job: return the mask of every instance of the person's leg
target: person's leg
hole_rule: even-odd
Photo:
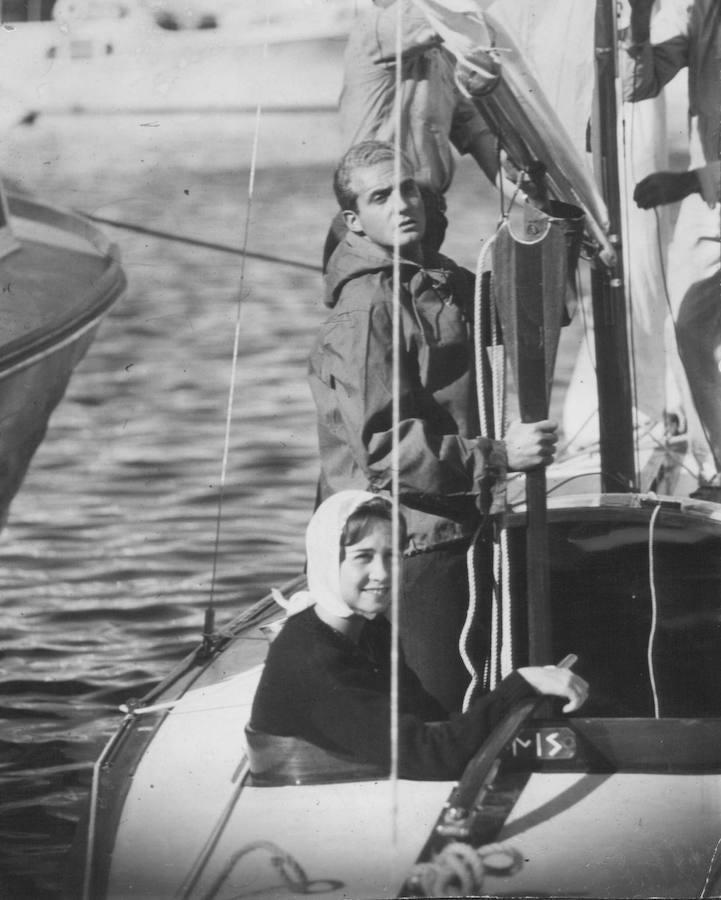
[[[717,471],[721,471],[721,352],[721,271],[692,285],[686,293],[681,304],[676,325],[676,331],[679,351],[687,377],[693,400],[715,460]]]
[[[403,566],[403,593],[400,609],[400,637],[407,663],[419,677],[425,688],[449,711],[459,711],[471,677],[460,656],[459,641],[468,610],[467,542],[461,542],[405,558]],[[486,604],[480,603],[477,620],[474,626],[474,659],[482,669],[484,652],[479,646],[483,646],[486,633],[483,610]]]
[[[713,319],[713,307],[721,304],[719,257],[720,252],[719,211],[710,209],[698,195],[692,195],[682,200],[669,253],[668,276],[668,290],[674,321],[673,325],[677,352],[669,354],[685,409],[690,446],[699,466],[699,481],[703,484],[719,466],[718,449],[710,449],[707,431],[711,426],[701,419],[705,415],[713,415],[713,385],[711,335],[704,335],[705,348],[701,350],[696,345],[700,331],[712,325],[707,319]],[[682,306],[685,306],[680,332],[678,323]],[[698,384],[692,387],[689,383],[692,378],[698,378]]]

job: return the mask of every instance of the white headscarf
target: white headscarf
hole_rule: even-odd
[[[307,573],[308,589],[293,594],[287,602],[278,591],[274,590],[273,595],[277,602],[287,610],[288,617],[294,615],[306,608],[317,604],[335,616],[347,618],[355,613],[341,598],[340,581],[340,542],[343,529],[349,517],[359,506],[380,496],[360,490],[344,490],[332,495],[319,506],[313,515],[306,530]]]

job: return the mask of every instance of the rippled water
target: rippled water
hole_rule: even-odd
[[[0,539],[0,720],[0,895],[9,899],[57,897],[63,863],[90,781],[89,766],[120,719],[118,704],[145,692],[198,642],[212,569],[227,397],[241,268],[240,258],[113,229],[130,282],[128,295],[109,315],[56,413]],[[317,455],[312,403],[305,379],[305,360],[311,337],[323,316],[319,275],[296,268],[248,259],[242,289],[239,365],[217,570],[216,600],[221,621],[301,569],[303,529],[313,505]],[[51,200],[106,216],[234,245],[242,243],[253,129],[252,116],[178,116],[41,118],[31,128],[17,128],[0,151],[2,172]],[[334,203],[328,184],[339,142],[333,114],[270,116],[261,119],[258,171],[250,218],[249,249],[316,263]],[[473,169],[461,168],[450,201],[453,222],[445,250],[468,264],[496,215]]]
[[[212,571],[226,408],[241,267],[241,258],[114,230],[130,283],[128,295],[112,312],[75,375],[11,511],[9,525],[0,539],[0,720],[0,895],[7,898],[55,896],[65,854],[90,781],[88,767],[119,720],[118,703],[144,693],[198,642]],[[239,364],[215,592],[221,622],[302,566],[300,535],[313,504],[317,459],[310,395],[305,383],[305,354],[320,317],[319,277],[313,272],[248,260],[242,289]],[[246,214],[252,119],[175,116],[145,124],[131,117],[46,119],[14,132],[12,146],[3,150],[2,171],[49,199],[104,215],[239,246]],[[316,262],[333,205],[328,189],[328,160],[335,152],[333,117],[262,121],[259,168],[251,216],[249,246],[253,250]],[[289,163],[277,168],[279,135],[293,132],[284,149]]]

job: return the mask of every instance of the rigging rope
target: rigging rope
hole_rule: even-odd
[[[96,215],[76,208],[76,213],[91,221],[112,227],[187,245],[235,255],[243,257],[297,268],[312,272],[322,272],[321,266],[302,261],[279,257],[275,255],[258,252],[250,251],[243,247],[238,247],[191,237],[178,234]]]
[[[509,675],[513,667],[512,600],[510,585],[510,558],[508,542],[509,536],[505,523],[500,522],[498,540],[499,558],[500,602],[500,633],[501,637],[499,658],[501,679]],[[491,331],[492,375],[495,431],[493,436],[501,441],[505,436],[506,400],[506,362],[505,349],[498,331],[498,319],[492,304],[491,309]],[[519,173],[519,185],[521,177]]]
[[[481,533],[483,525],[481,525],[474,534],[467,552],[467,573],[469,588],[469,601],[465,620],[459,642],[459,648],[462,660],[467,670],[471,676],[471,680],[465,693],[462,706],[464,712],[468,709],[479,681],[479,676],[468,651],[468,644],[477,606],[478,588],[477,584],[475,555],[476,545]]]
[[[654,509],[650,519],[649,532],[648,566],[651,601],[651,624],[649,634],[647,650],[647,662],[654,707],[654,716],[657,720],[660,716],[659,703],[653,659],[653,652],[657,627],[658,609],[655,580],[654,537],[655,524],[662,507],[660,502]]]
[[[492,272],[487,271],[487,258],[496,240],[496,234],[483,243],[477,259],[474,296],[474,354],[477,401],[481,434],[503,440],[506,410],[505,353],[498,331],[498,323],[492,298]],[[483,682],[485,689],[493,689],[498,682],[499,668],[502,677],[511,672],[513,660],[510,582],[510,567],[507,529],[501,525],[493,550],[493,585],[489,653],[484,665]],[[477,580],[475,574],[475,552],[478,532],[469,547],[467,558],[469,586],[469,604],[460,641],[461,657],[472,678],[464,697],[463,709],[467,708],[480,678],[468,653],[467,645],[477,607]],[[484,271],[488,274],[488,296],[485,303],[483,297]],[[489,421],[487,408],[489,390],[492,401],[493,422]],[[484,336],[490,330],[490,346],[486,349]],[[488,376],[484,354],[489,354]],[[501,224],[507,219],[502,207]],[[515,200],[515,193],[511,199],[511,206]]]
[[[491,435],[491,424],[487,415],[487,397],[490,387],[487,383],[486,369],[484,365],[484,343],[485,323],[483,297],[483,276],[486,266],[486,260],[495,239],[495,235],[482,244],[477,260],[474,287],[473,336],[476,394],[481,435]],[[467,647],[477,607],[477,583],[475,569],[475,555],[476,543],[480,533],[480,528],[474,536],[467,552],[467,573],[469,589],[469,600],[466,616],[459,640],[459,649],[462,660],[471,678],[463,699],[462,710],[467,710],[479,681],[479,675],[469,654]]]

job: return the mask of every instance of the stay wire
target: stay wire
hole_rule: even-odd
[[[394,122],[395,126],[394,143],[393,203],[394,211],[392,307],[392,439],[391,472],[392,532],[391,607],[391,646],[390,767],[392,818],[391,830],[394,847],[398,840],[399,720],[399,668],[400,536],[399,473],[400,463],[400,293],[400,231],[399,227],[402,153],[402,70],[403,4],[397,3],[396,15]]]
[[[637,438],[634,442],[634,451],[636,472],[641,472],[640,447],[638,439],[639,398],[636,353],[634,306],[635,300],[631,277],[630,265],[632,238],[632,231],[630,225],[629,200],[628,196],[629,180],[633,180],[635,176],[633,169],[633,156],[629,154],[629,142],[627,138],[625,107],[627,106],[617,90],[617,109],[620,109],[620,119],[622,142],[623,183],[622,206],[623,225],[622,234],[622,255],[624,278],[624,290],[627,303],[626,313],[628,324],[630,362],[631,370],[631,386],[633,401],[634,434]],[[632,106],[629,133],[632,140],[635,109]],[[616,56],[614,67],[618,72],[618,40],[614,44]]]
[[[253,202],[261,117],[261,107],[260,102],[256,108],[248,187],[247,202],[243,236],[241,264],[234,335],[230,379],[226,412],[224,441],[218,497],[210,590],[206,612],[206,624],[211,620],[214,610],[214,603],[224,497],[226,484],[230,442],[230,435],[232,422],[239,349],[240,331],[247,250]],[[209,628],[206,627],[206,639]]]

